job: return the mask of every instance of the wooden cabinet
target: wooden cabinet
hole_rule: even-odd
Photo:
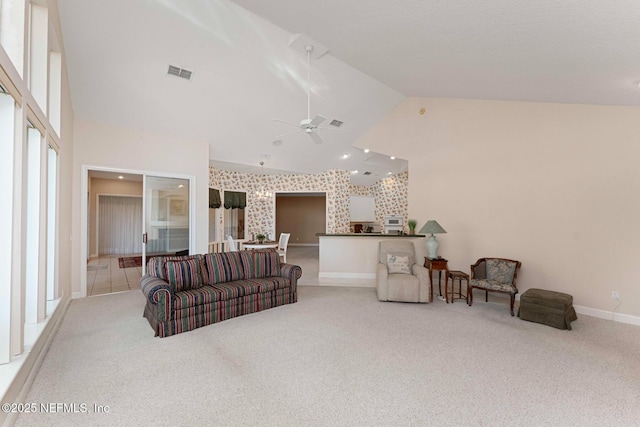
[[[371,222],[375,221],[375,198],[367,196],[350,196],[350,222]]]

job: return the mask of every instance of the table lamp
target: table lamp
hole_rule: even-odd
[[[446,233],[446,231],[434,220],[429,220],[419,231],[420,234],[431,234],[426,243],[429,254],[429,259],[437,259],[437,252],[439,245],[439,243],[433,234]]]

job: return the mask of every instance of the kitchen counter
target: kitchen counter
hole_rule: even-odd
[[[316,236],[323,237],[382,237],[405,238],[419,238],[426,237],[426,235],[417,234],[411,235],[386,234],[384,233],[337,233],[333,234],[323,233],[317,233]]]
[[[380,241],[396,239],[413,239],[416,252],[416,259],[420,259],[426,254],[425,235],[399,235],[379,233],[338,233],[334,234],[318,233],[319,241],[319,279],[338,279],[334,281],[329,280],[321,281],[323,285],[335,284],[337,286],[352,286],[375,287],[375,280],[378,261],[378,247]],[[352,280],[341,283],[340,279],[363,279],[356,281]]]

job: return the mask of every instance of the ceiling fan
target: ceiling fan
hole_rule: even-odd
[[[314,49],[313,45],[306,45],[305,50],[307,53],[308,76],[307,83],[307,118],[302,120],[297,124],[282,120],[276,119],[272,119],[275,121],[298,127],[301,129],[299,130],[276,137],[279,138],[299,132],[301,130],[307,134],[317,144],[321,144],[324,142],[320,136],[315,132],[318,130],[321,123],[327,119],[323,116],[318,114],[313,118],[310,117],[310,56]]]

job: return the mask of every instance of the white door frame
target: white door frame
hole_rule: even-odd
[[[74,292],[71,298],[83,298],[87,296],[87,263],[86,256],[88,253],[88,241],[87,237],[88,229],[88,205],[89,201],[88,192],[88,179],[89,171],[100,171],[124,174],[133,174],[145,176],[151,176],[173,178],[177,178],[189,180],[189,217],[190,239],[189,248],[190,252],[195,252],[196,232],[196,209],[195,204],[196,195],[195,191],[196,179],[194,175],[174,174],[164,172],[141,170],[134,170],[82,164],[81,183],[81,199],[80,206],[81,210],[80,215],[81,222],[80,239],[80,254],[77,254],[81,257],[80,268],[80,292]],[[144,230],[144,218],[140,218],[143,223]],[[144,194],[143,196],[143,205],[144,203]]]

